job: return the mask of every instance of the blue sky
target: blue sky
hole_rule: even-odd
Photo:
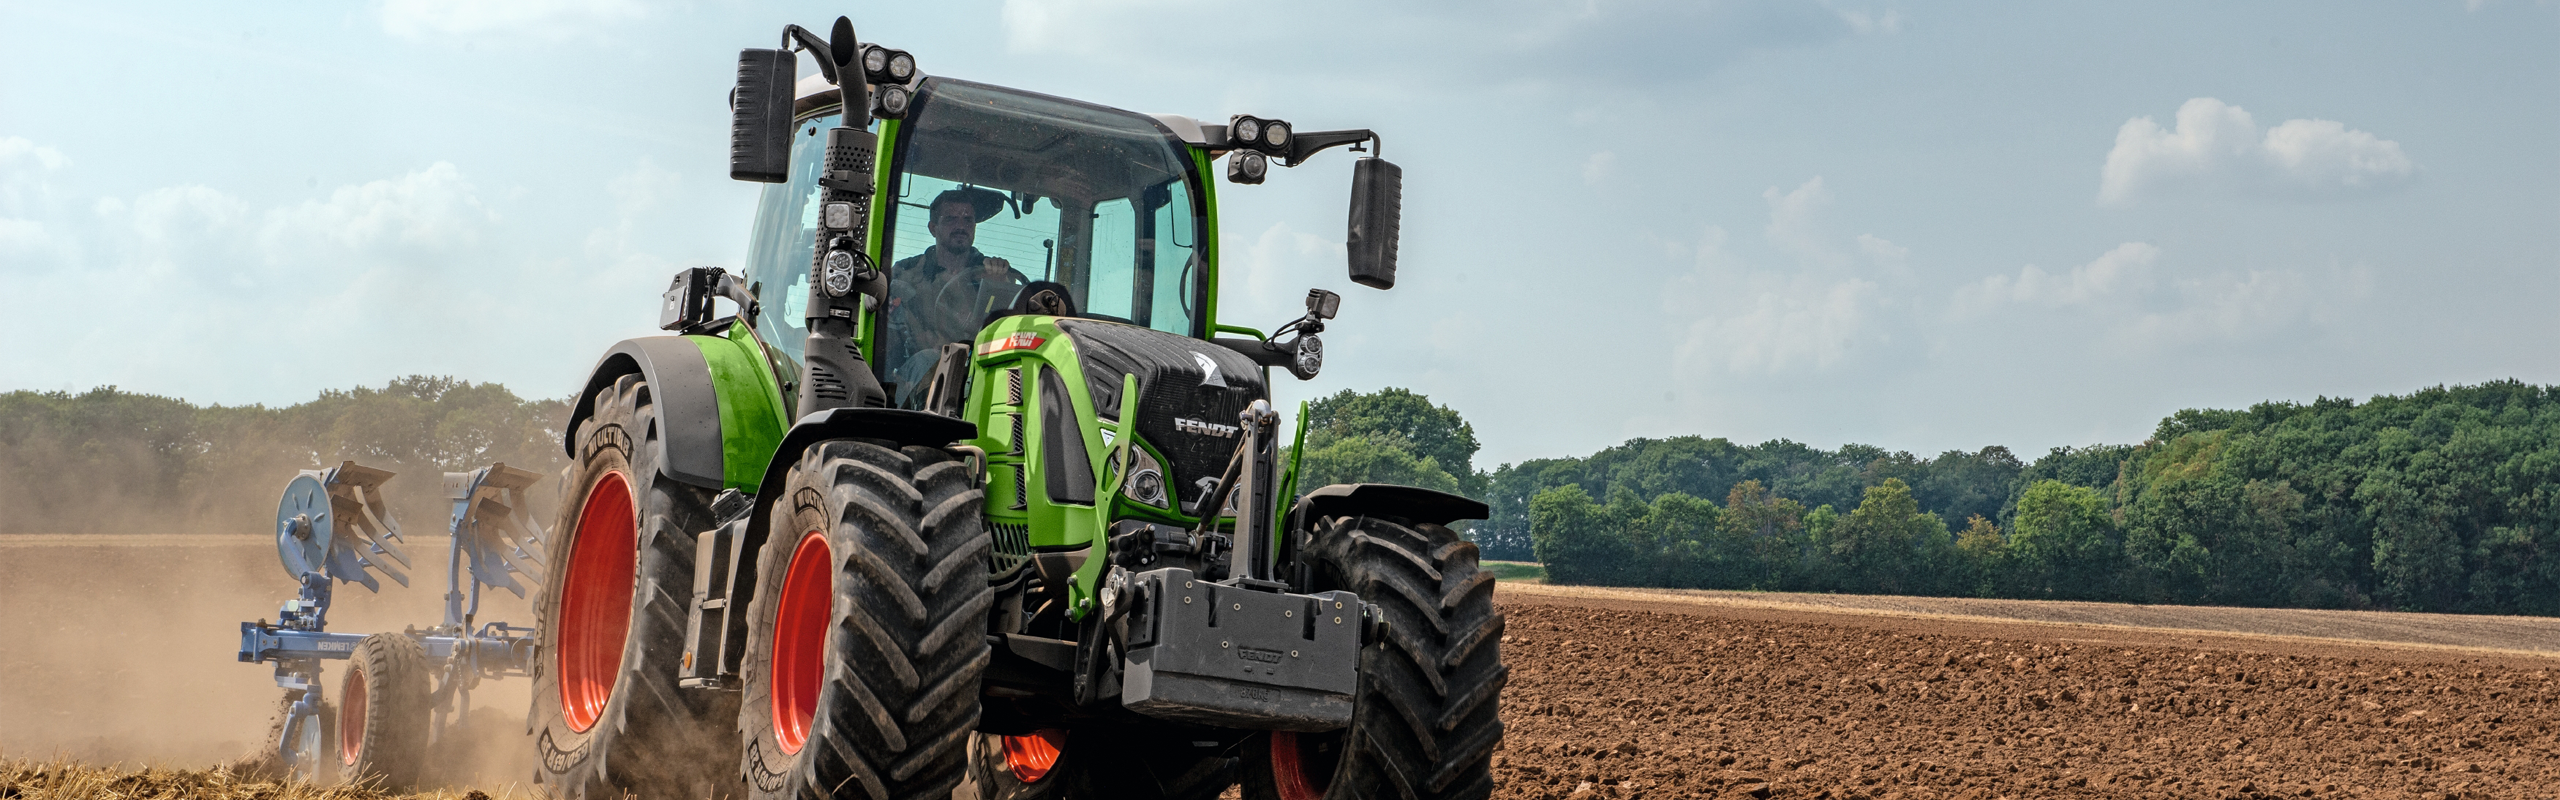
[[[1401,284],[1384,294],[1345,281],[1339,251],[1350,158],[1323,157],[1258,187],[1222,186],[1225,318],[1268,327],[1288,319],[1310,285],[1345,293],[1323,377],[1282,386],[1283,400],[1395,384],[1460,409],[1479,429],[1482,465],[1587,452],[1632,437],[1688,434],[1938,450],[2140,441],[2167,412],[2507,378],[2560,384],[2560,7],[2551,2],[2229,3],[1561,2],[1255,3],[1102,0],[833,4],[563,0],[242,4],[0,3],[0,272],[19,343],[0,354],[0,390],[116,386],[205,402],[281,404],[414,372],[499,381],[526,395],[566,394],[611,341],[653,332],[655,294],[685,265],[739,265],[755,188],[725,179],[725,95],[737,50],[852,12],[867,38],[916,52],[923,70],[1150,111],[1378,129],[1407,177]]]

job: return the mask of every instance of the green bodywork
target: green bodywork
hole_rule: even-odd
[[[723,487],[754,492],[790,421],[787,401],[762,345],[753,338],[744,324],[733,324],[725,336],[692,335],[684,337],[700,348],[711,374],[723,438]]]

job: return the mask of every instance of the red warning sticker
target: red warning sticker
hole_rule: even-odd
[[[982,356],[1012,350],[1024,350],[1037,349],[1046,340],[1030,332],[1021,332],[993,340],[980,346],[977,352]]]

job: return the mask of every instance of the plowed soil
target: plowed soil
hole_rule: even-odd
[[[1504,701],[1508,737],[1495,765],[1501,798],[1756,797],[1815,798],[1980,797],[2447,797],[2560,798],[2560,659],[2534,654],[2550,642],[2521,641],[2490,649],[2323,640],[2297,636],[2059,624],[1629,598],[1519,586],[1499,594],[1509,620],[1504,655],[1514,671]]]
[[[1495,766],[1503,800],[1614,800],[1618,798],[2367,797],[2560,798],[2560,620],[1929,599],[1601,590],[1521,584],[1501,588],[1512,680],[1503,702],[1509,736]],[[234,661],[238,621],[269,616],[293,590],[262,539],[123,537],[0,537],[0,687],[0,758],[203,767],[259,749],[278,694],[267,668]],[[0,797],[275,796],[272,785],[244,794],[207,788],[218,774],[91,771],[39,782],[23,763],[10,768]],[[432,566],[414,587],[375,594],[342,588],[332,628],[387,631],[438,617]],[[488,756],[448,784],[506,797],[527,772],[519,725],[489,725]],[[520,715],[524,680],[488,683],[474,714]],[[488,610],[496,619],[529,620],[519,600],[500,595]]]

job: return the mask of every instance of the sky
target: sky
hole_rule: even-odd
[[[1222,320],[1269,329],[1296,316],[1310,286],[1344,294],[1319,378],[1275,386],[1282,404],[1345,390],[1407,387],[1462,412],[1484,443],[1478,466],[1583,454],[1633,438],[1697,435],[1936,452],[2004,444],[2029,459],[2054,446],[2138,442],[2174,410],[2384,394],[2501,379],[2560,385],[2560,4],[2549,2],[2002,2],[1547,0],[1250,3],[1155,0],[986,0],[837,4],[599,0],[401,0],[232,3],[0,3],[0,303],[22,334],[0,354],[0,390],[78,391],[107,385],[205,403],[281,405],[414,373],[499,382],[526,396],[567,395],[613,341],[655,333],[656,296],[679,268],[741,265],[758,187],[726,179],[727,93],[738,48],[772,46],[786,22],[818,29],[850,13],[865,39],[914,52],[922,70],[1155,113],[1286,118],[1303,129],[1371,127],[1406,174],[1399,284],[1385,293],[1348,282],[1341,252],[1351,157],[1331,152],[1255,187],[1221,184]]]

